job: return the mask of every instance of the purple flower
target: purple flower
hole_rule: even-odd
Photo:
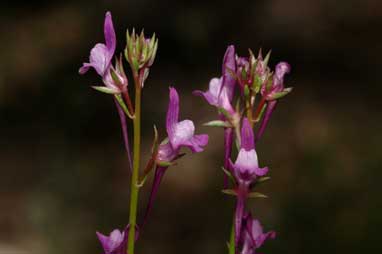
[[[193,92],[194,95],[200,96],[204,97],[207,102],[211,105],[219,108],[223,108],[226,111],[231,115],[232,115],[236,114],[231,104],[229,96],[229,87],[227,86],[223,86],[223,77],[219,78],[212,78],[209,84],[209,90],[205,92],[200,91],[198,90]]]
[[[263,229],[259,221],[255,219],[253,219],[251,215],[248,215],[244,220],[246,225],[243,229],[242,238],[243,243],[242,248],[241,254],[254,254],[256,253],[256,249],[260,248],[263,244],[268,238],[273,239],[276,237],[276,232],[272,231],[266,232],[268,233],[263,233]]]
[[[110,66],[112,58],[114,54],[116,46],[116,37],[113,25],[111,13],[107,12],[105,16],[104,27],[104,33],[106,44],[101,43],[97,43],[91,50],[89,59],[89,63],[84,63],[80,70],[79,69],[80,74],[84,74],[88,71],[90,67],[94,68],[99,75],[104,77],[106,73]]]
[[[113,230],[109,235],[110,236],[103,235],[102,233],[96,232],[96,234],[104,250],[104,254],[126,254],[127,252],[128,233],[129,231],[130,225],[127,225],[123,231],[121,231],[117,229]],[[139,235],[139,230],[137,226],[136,225],[136,230],[135,241],[138,239]]]
[[[122,63],[122,59],[117,60],[114,68],[111,63],[116,47],[116,38],[115,31],[113,25],[111,13],[107,12],[105,16],[104,27],[104,33],[106,44],[101,43],[97,43],[92,49],[90,53],[89,63],[83,63],[83,66],[79,70],[79,74],[85,74],[90,68],[94,68],[97,73],[101,76],[106,87],[93,87],[96,89],[103,92],[114,94],[118,94],[127,91],[128,80],[124,72]]]
[[[285,74],[289,73],[291,69],[290,65],[285,62],[281,62],[276,65],[275,72],[272,83],[267,87],[266,83],[263,84],[260,91],[262,96],[263,96],[262,100],[267,101],[267,107],[262,120],[258,131],[256,136],[256,140],[259,140],[262,136],[269,121],[271,116],[275,109],[277,104],[278,100],[287,94],[292,91],[292,88],[284,88],[284,78]]]
[[[96,232],[98,238],[101,243],[102,246],[105,254],[126,254],[126,247],[128,231],[126,230],[121,232],[120,230],[116,229],[111,232],[109,236],[106,236],[98,232]]]
[[[264,83],[261,88],[261,95],[267,100],[274,100],[280,98],[285,95],[291,91],[291,88],[284,88],[284,75],[290,72],[291,68],[289,64],[285,62],[281,62],[277,64],[275,69],[275,73],[273,77],[273,81],[271,85],[267,85],[267,83]]]
[[[169,162],[173,160],[179,153],[180,147],[186,147],[190,148],[192,152],[199,152],[203,151],[203,147],[207,145],[208,141],[208,135],[204,134],[198,135],[194,135],[195,129],[194,123],[190,120],[184,120],[179,122],[179,96],[175,88],[170,87],[170,99],[167,113],[166,122],[166,126],[168,137],[168,141],[163,143],[159,146],[158,155],[158,162]]]
[[[238,184],[236,191],[237,195],[237,199],[235,215],[235,239],[237,243],[240,238],[241,226],[244,213],[245,201],[250,190],[251,184],[254,183],[258,176],[264,176],[268,171],[268,167],[260,168],[258,165],[258,161],[257,154],[255,150],[254,134],[251,126],[247,118],[244,117],[241,132],[241,144],[239,153],[236,161],[234,165],[230,159],[230,167],[235,177]]]
[[[222,87],[226,89],[227,94],[229,101],[232,101],[234,95],[234,91],[236,83],[236,79],[233,75],[236,71],[235,50],[234,46],[232,45],[231,45],[227,47],[223,60],[222,69]]]
[[[184,120],[179,122],[179,96],[175,88],[170,87],[169,103],[166,120],[166,126],[168,138],[159,145],[156,161],[157,165],[151,191],[142,226],[146,223],[148,216],[153,204],[153,202],[164,174],[173,161],[177,159],[180,155],[180,150],[183,146],[189,148],[193,152],[202,152],[208,141],[208,135],[204,134],[198,135],[194,135],[195,129],[194,123],[190,120]]]
[[[247,118],[244,118],[241,131],[241,145],[239,153],[235,163],[233,164],[231,161],[231,167],[233,168],[233,172],[240,186],[241,185],[248,186],[259,176],[264,176],[268,171],[268,167],[260,168],[258,162],[257,154],[255,150],[255,146],[253,130]]]
[[[195,95],[204,97],[210,105],[220,108],[222,108],[226,111],[231,115],[236,114],[231,104],[232,99],[233,99],[236,82],[236,80],[233,75],[236,71],[235,50],[234,45],[228,46],[223,59],[222,73],[222,77],[218,78],[212,78],[209,84],[209,88],[206,92],[198,91],[198,90],[193,93]]]

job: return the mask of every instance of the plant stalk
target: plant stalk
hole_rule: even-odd
[[[139,177],[140,159],[141,125],[141,87],[140,83],[139,78],[136,72],[134,73],[135,89],[135,118],[133,119],[134,135],[133,160],[133,169],[131,182],[130,205],[130,210],[129,225],[130,225],[128,237],[128,244],[127,253],[134,254],[135,240],[136,236],[135,232],[136,228],[137,210],[138,204],[138,193],[139,189],[138,184]]]

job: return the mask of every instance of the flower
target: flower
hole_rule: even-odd
[[[149,213],[151,210],[155,197],[164,174],[173,161],[180,157],[180,150],[183,146],[189,148],[193,153],[198,152],[202,152],[208,141],[208,135],[204,134],[194,135],[195,129],[194,123],[190,120],[184,120],[179,123],[179,96],[175,88],[170,87],[169,102],[166,120],[166,126],[168,137],[159,145],[158,152],[156,159],[157,164],[148,204],[146,208],[145,214],[142,227],[146,223]]]
[[[179,96],[175,88],[170,87],[170,99],[167,113],[166,122],[166,126],[168,137],[168,141],[163,142],[159,147],[157,161],[162,162],[169,162],[173,160],[179,153],[180,147],[186,147],[190,148],[192,152],[199,152],[203,151],[203,147],[207,145],[208,141],[208,135],[204,134],[198,135],[194,135],[195,129],[194,123],[190,120],[184,120],[179,122]]]
[[[110,64],[116,48],[116,38],[115,31],[113,25],[111,13],[107,12],[105,16],[104,27],[104,33],[106,44],[101,43],[97,43],[91,50],[89,59],[89,63],[84,63],[80,70],[79,69],[80,74],[84,74],[88,71],[90,67],[94,68],[99,75],[103,77],[106,73],[110,66]]]
[[[234,165],[231,161],[231,168],[233,168],[233,172],[239,184],[247,187],[259,176],[264,176],[268,171],[268,167],[260,168],[258,165],[258,161],[257,154],[255,150],[254,134],[251,126],[248,119],[244,118],[241,131],[241,144],[239,153]]]
[[[118,229],[113,230],[109,235],[110,236],[103,235],[102,233],[96,232],[96,234],[104,250],[104,254],[126,254],[127,252],[128,233],[129,231],[130,225],[127,225],[123,231],[121,231]],[[138,239],[139,235],[139,229],[137,225],[136,228],[135,241]]]
[[[229,91],[228,86],[223,86],[223,77],[219,78],[212,78],[209,84],[209,90],[205,92],[200,91],[198,90],[193,92],[194,95],[200,96],[204,97],[207,102],[211,105],[219,108],[223,108],[226,111],[231,115],[232,115],[236,114],[231,104],[229,97]]]
[[[90,68],[94,68],[97,73],[101,76],[106,87],[94,86],[93,88],[102,92],[113,94],[119,94],[127,91],[128,80],[124,72],[122,62],[122,58],[117,59],[115,67],[112,66],[111,61],[114,55],[116,47],[116,36],[112,20],[111,12],[107,12],[105,16],[104,27],[104,32],[105,40],[106,44],[101,43],[97,43],[91,50],[89,59],[89,63],[83,63],[83,66],[79,70],[79,74],[85,74]]]
[[[276,237],[276,232],[272,231],[266,232],[268,233],[263,233],[263,229],[259,221],[255,219],[254,220],[250,214],[244,218],[245,226],[244,228],[243,226],[242,239],[243,242],[241,254],[255,254],[256,249],[260,248],[263,244],[268,238],[273,239]]]
[[[235,77],[233,76],[236,71],[235,50],[234,45],[228,46],[223,59],[222,74],[221,78],[214,78],[210,80],[209,86],[209,90],[203,92],[198,90],[193,92],[194,95],[200,96],[204,97],[209,104],[216,107],[221,108],[228,112],[232,116],[236,114],[231,104],[234,95],[234,91],[236,83]]]
[[[284,96],[290,92],[291,92],[292,88],[284,88],[284,78],[285,74],[289,73],[291,69],[290,65],[285,62],[281,62],[276,65],[275,72],[272,83],[267,84],[267,82],[262,85],[261,90],[261,94],[265,99],[269,101],[278,99]]]
[[[128,231],[126,230],[121,232],[120,230],[116,229],[111,232],[109,236],[106,236],[98,232],[96,232],[98,238],[104,250],[105,254],[125,254],[126,252],[126,247]]]
[[[236,179],[238,185],[236,188],[237,199],[235,213],[235,234],[235,240],[237,243],[240,238],[241,230],[241,226],[244,213],[245,201],[251,188],[251,184],[255,182],[258,176],[264,176],[268,171],[268,167],[260,168],[258,165],[258,161],[257,154],[255,150],[254,134],[251,126],[248,119],[244,117],[241,132],[241,144],[239,153],[235,163],[233,164],[231,160],[229,161],[231,170]]]

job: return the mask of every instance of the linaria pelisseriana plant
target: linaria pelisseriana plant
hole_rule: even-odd
[[[166,119],[166,128],[167,136],[160,144],[157,130],[155,126],[150,160],[141,169],[141,98],[145,82],[148,77],[150,69],[154,62],[158,46],[158,41],[155,34],[150,38],[145,37],[144,33],[136,34],[134,30],[127,34],[124,56],[130,67],[134,85],[134,97],[129,95],[129,82],[124,70],[122,53],[116,56],[116,38],[111,13],[106,12],[104,26],[105,43],[97,43],[90,51],[89,63],[84,63],[78,73],[83,74],[92,68],[101,76],[103,85],[93,86],[96,90],[113,96],[119,117],[131,175],[130,194],[130,211],[128,223],[122,230],[116,229],[107,235],[96,232],[105,254],[134,254],[135,242],[139,239],[139,234],[146,222],[163,176],[175,161],[182,157],[181,148],[188,148],[194,153],[202,152],[209,140],[206,134],[195,134],[195,127],[192,120],[179,120],[179,108],[180,102],[177,90],[173,87],[169,87],[169,101]],[[211,121],[206,125],[224,127],[224,193],[237,197],[229,248],[229,253],[253,254],[267,239],[275,237],[275,231],[264,233],[260,222],[252,217],[246,206],[247,198],[266,197],[261,193],[253,192],[253,188],[259,183],[269,179],[267,167],[259,167],[257,154],[255,148],[257,141],[261,138],[278,101],[292,90],[284,87],[284,75],[290,71],[289,64],[282,62],[278,64],[274,73],[268,67],[269,54],[263,59],[260,52],[257,58],[249,50],[249,57],[237,57],[234,46],[229,46],[223,58],[222,77],[211,79],[208,92],[195,91],[194,94],[204,97],[208,103],[218,109],[218,120]],[[148,204],[141,222],[137,223],[138,194],[148,175],[153,169],[155,173]],[[132,122],[134,139],[132,157],[128,135],[128,120]],[[236,146],[237,158],[232,160],[233,150]],[[256,134],[254,132],[254,126],[259,123]],[[256,97],[260,97],[260,101],[255,105]],[[232,105],[236,97],[236,105]],[[111,63],[115,57],[115,64]]]

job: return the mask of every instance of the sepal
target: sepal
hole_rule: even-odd
[[[269,197],[264,194],[257,192],[252,192],[248,194],[247,197],[250,198],[267,198]]]
[[[224,189],[223,188],[222,193],[233,196],[237,196],[237,192],[233,189]]]
[[[128,109],[120,94],[114,94],[115,97],[121,107],[125,113],[130,119],[134,119],[136,117],[132,115],[131,114]]]
[[[229,123],[225,121],[219,120],[214,120],[203,124],[204,126],[217,127],[232,128],[233,126]]]
[[[118,90],[114,89],[104,86],[92,86],[92,88],[100,92],[108,94],[113,94],[115,95],[121,93]]]
[[[280,92],[276,92],[273,94],[269,96],[269,100],[275,100],[283,98],[285,96],[290,93],[293,89],[292,87],[287,87],[289,88],[285,88]]]

